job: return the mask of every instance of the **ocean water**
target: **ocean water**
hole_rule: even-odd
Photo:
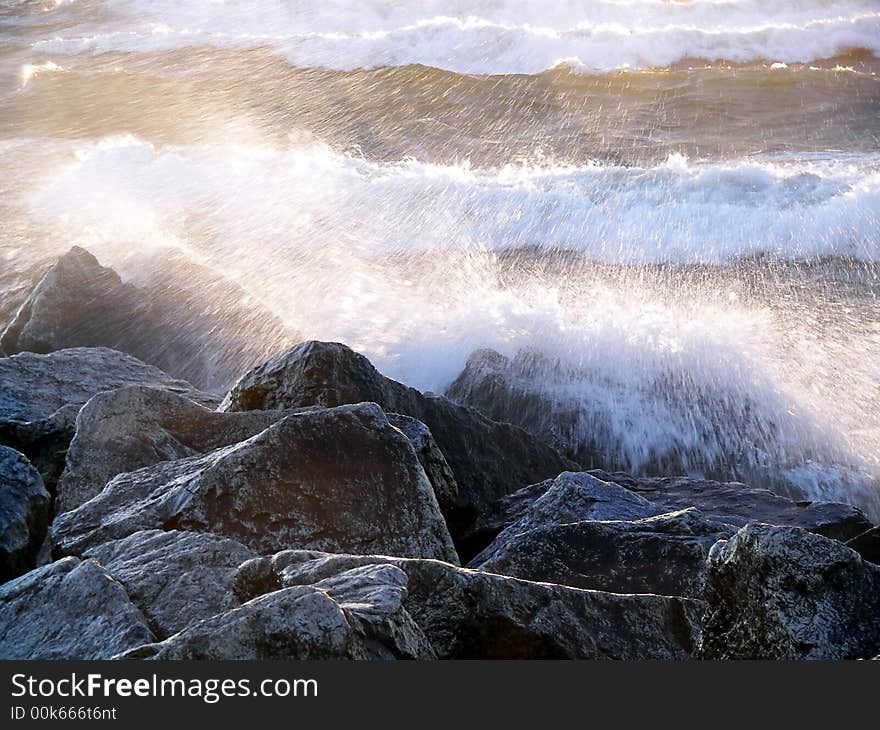
[[[539,354],[548,367],[518,372],[514,386],[575,417],[564,436],[573,452],[587,443],[613,467],[646,474],[670,462],[691,473],[752,480],[802,497],[850,501],[880,515],[880,1],[634,0],[531,2],[507,0],[333,0],[0,0],[0,319],[11,316],[35,276],[72,245],[82,245],[134,283],[147,281],[174,254],[230,282],[229,302],[212,287],[206,307],[246,306],[278,318],[298,337],[344,341],[368,356],[385,374],[425,390],[444,392],[477,348]]]

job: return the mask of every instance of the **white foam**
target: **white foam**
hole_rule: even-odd
[[[536,73],[563,63],[592,70],[664,67],[686,58],[748,62],[800,63],[838,55],[854,49],[880,50],[880,13],[875,2],[854,0],[838,3],[799,0],[769,4],[756,1],[671,3],[652,0],[625,2],[588,2],[520,3],[507,1],[437,0],[420,3],[340,0],[318,3],[236,0],[191,0],[185,3],[169,0],[126,0],[106,5],[113,14],[100,24],[74,22],[65,33],[35,42],[35,51],[58,53],[122,51],[161,51],[186,46],[209,45],[225,47],[268,46],[296,65],[346,69],[422,64],[464,73]]]
[[[872,493],[834,476],[875,472],[880,464],[876,399],[880,343],[870,337],[834,338],[815,325],[811,302],[783,318],[759,305],[741,303],[737,292],[685,289],[660,292],[635,280],[597,280],[535,275],[511,286],[503,280],[492,250],[520,245],[573,246],[605,261],[712,260],[767,248],[789,256],[850,252],[880,258],[880,158],[868,154],[839,159],[738,160],[723,164],[690,162],[678,156],[653,167],[510,167],[491,171],[406,161],[382,164],[338,153],[318,145],[209,145],[161,149],[130,136],[82,146],[69,162],[39,184],[29,197],[30,214],[65,242],[89,247],[106,263],[131,276],[130,252],[174,246],[230,277],[307,338],[344,341],[368,355],[385,373],[423,389],[441,391],[460,371],[472,350],[488,346],[510,355],[531,346],[588,376],[544,383],[559,402],[585,402],[583,432],[603,434],[607,447],[634,469],[662,453],[699,454],[706,462],[745,452],[754,465],[780,468],[816,496],[850,499],[869,506]]]
[[[880,154],[857,154],[837,157],[748,159],[719,163],[690,162],[678,154],[651,168],[593,164],[582,166],[507,166],[495,171],[408,161],[379,163],[335,152],[320,145],[278,147],[228,144],[159,149],[135,138],[118,138],[83,148],[77,161],[38,196],[36,206],[46,214],[68,216],[82,228],[109,228],[114,236],[131,237],[116,229],[147,219],[172,227],[194,209],[209,208],[223,238],[236,248],[266,249],[267,241],[283,238],[283,246],[292,252],[340,242],[368,257],[426,250],[494,250],[528,246],[575,249],[596,260],[610,263],[679,262],[722,262],[730,258],[765,252],[792,259],[834,254],[872,260],[880,258]],[[144,214],[133,212],[123,219],[116,211],[143,206]]]

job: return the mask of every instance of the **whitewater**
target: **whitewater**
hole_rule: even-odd
[[[76,244],[135,284],[145,284],[174,256],[230,283],[228,293],[205,287],[205,307],[246,307],[282,322],[292,338],[342,341],[368,356],[385,374],[424,390],[444,393],[476,350],[490,348],[518,361],[514,385],[572,416],[563,446],[600,455],[603,466],[643,474],[669,464],[693,474],[747,480],[801,497],[846,500],[880,516],[880,76],[880,2],[793,0],[767,5],[749,0],[538,2],[491,1],[369,2],[8,0],[0,3],[0,257],[0,320],[11,318],[35,275]]]

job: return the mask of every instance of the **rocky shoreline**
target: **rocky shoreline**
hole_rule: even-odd
[[[505,364],[481,353],[454,385],[458,400],[420,392],[383,376],[367,359],[341,343],[299,342],[257,365],[261,350],[252,346],[222,364],[245,372],[224,395],[208,389],[216,374],[194,385],[156,367],[185,361],[187,372],[208,373],[208,365],[164,349],[161,362],[145,363],[136,335],[152,337],[175,318],[121,281],[80,248],[67,255],[39,281],[0,340],[0,659],[56,659],[448,659],[860,659],[880,654],[880,539],[877,526],[857,507],[841,503],[803,501],[745,484],[680,476],[633,477],[591,455],[560,452],[535,401],[519,402],[484,374]],[[211,319],[199,337],[220,326]]]

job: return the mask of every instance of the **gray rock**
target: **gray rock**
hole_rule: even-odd
[[[106,659],[154,639],[142,615],[130,602],[123,587],[93,560],[83,561],[70,557],[32,571],[0,587],[0,659],[72,659],[83,660]]]
[[[224,400],[220,410],[233,411],[288,408],[317,405],[327,407],[367,401],[378,403],[386,412],[407,415],[426,424],[452,469],[459,489],[458,510],[445,516],[457,540],[464,541],[476,516],[499,498],[520,487],[577,467],[548,446],[518,427],[492,421],[473,410],[456,404],[443,397],[426,395],[381,375],[366,358],[339,343],[305,342],[275,357],[241,377]]]
[[[696,510],[690,509],[632,521],[586,521],[562,523],[548,523],[535,527],[521,529],[518,522],[501,533],[497,540],[471,562],[468,567],[525,579],[621,593],[651,593],[673,596],[702,597],[706,558],[713,544],[732,535],[736,529],[704,518]]]
[[[871,562],[875,564],[880,564],[880,525],[867,531],[847,541],[846,545],[860,554],[864,560]]]
[[[216,406],[216,398],[198,390],[185,381],[173,378],[160,370],[122,352],[101,347],[97,348],[75,348],[57,351],[46,355],[23,353],[0,359],[0,422],[30,422],[48,418],[65,406],[76,405],[81,406],[97,393],[129,385],[144,385],[177,393],[209,407]]]
[[[405,593],[406,575],[393,565],[367,565],[337,574],[312,586],[301,585],[283,589],[258,597],[232,610],[202,621],[160,643],[139,648],[125,654],[122,658],[179,659],[238,659],[259,660],[282,659],[426,659],[434,657],[433,650],[422,632],[403,607],[402,600]]]
[[[235,578],[236,593],[242,601],[268,591],[277,591],[294,586],[321,585],[321,581],[355,567],[379,564],[394,564],[408,576],[407,593],[403,605],[428,638],[438,658],[469,659],[519,659],[534,658],[683,659],[689,657],[697,640],[703,603],[689,599],[648,595],[623,595],[538,583],[464,569],[440,561],[369,556],[331,555],[308,551],[288,551],[244,563]]]
[[[257,556],[250,549],[230,539],[208,534],[155,530],[136,533],[120,540],[108,542],[86,551],[83,557],[96,559],[126,590],[131,600],[143,613],[156,637],[164,639],[199,621],[235,607],[232,585],[234,573],[240,564]]]
[[[737,482],[721,482],[684,477],[635,478],[626,474],[593,471],[589,472],[603,480],[616,483],[669,510],[675,510],[696,507],[707,517],[737,526],[742,526],[749,522],[761,522],[782,526],[794,526],[841,541],[850,539],[871,528],[872,523],[862,510],[851,505],[835,502],[811,501],[795,501],[763,489],[753,487]]]
[[[103,346],[121,350],[208,389],[224,389],[242,371],[265,359],[269,354],[292,343],[291,336],[280,321],[256,303],[237,306],[246,294],[235,284],[179,256],[146,263],[139,268],[149,272],[141,287],[122,281],[115,271],[102,266],[91,253],[75,246],[47,270],[0,337],[0,350],[9,353],[28,351],[46,353],[65,348]]]
[[[446,459],[426,425],[420,421],[405,415],[389,413],[387,416],[390,424],[400,430],[410,440],[423,467],[434,489],[441,511],[445,514],[454,513],[458,499],[458,486],[453,472]]]
[[[581,425],[586,404],[574,401],[568,402],[550,394],[551,389],[544,387],[546,383],[562,384],[575,378],[575,373],[568,372],[533,348],[525,348],[512,359],[490,349],[480,349],[470,355],[464,369],[445,391],[445,395],[453,401],[473,408],[496,421],[513,423],[520,426],[587,468],[606,466],[609,460],[603,452],[604,444],[584,439],[585,434],[590,435]],[[559,387],[557,392],[564,392],[564,387]]]
[[[408,439],[390,424],[379,407],[371,403],[290,415],[249,440],[204,455],[166,462],[115,477],[101,493],[80,507],[57,517],[52,527],[53,539],[62,552],[77,554],[90,547],[146,529],[182,529],[228,536],[262,553],[295,546],[354,553],[376,552],[416,557],[435,557],[458,561],[432,489]]]
[[[24,453],[40,472],[48,489],[52,491],[64,465],[65,452],[74,434],[76,416],[81,406],[97,393],[132,385],[143,385],[179,394],[209,407],[214,407],[217,402],[215,397],[197,390],[187,382],[173,378],[160,370],[126,354],[105,348],[72,348],[45,355],[24,353],[0,359],[0,442]]]
[[[477,521],[476,530],[489,543],[509,527],[511,534],[546,525],[587,520],[633,520],[657,515],[670,510],[654,504],[630,490],[613,483],[604,481],[586,472],[564,472],[556,478],[525,487],[501,499]]]
[[[708,559],[705,592],[708,608],[704,622],[700,654],[707,659],[854,659],[874,656],[880,649],[880,567],[862,560],[858,553],[838,542],[797,528],[752,524],[743,528],[733,537],[714,546]]]
[[[35,287],[0,337],[0,349],[7,353],[29,352],[44,353],[71,347],[116,346],[105,339],[108,322],[113,330],[126,327],[126,321],[137,307],[136,291],[129,285],[124,284],[115,272],[100,265],[90,253],[79,247],[74,247],[52,265]]]
[[[9,580],[35,567],[37,555],[47,529],[51,499],[39,474],[22,453],[0,445],[0,583]]]
[[[130,386],[95,395],[81,410],[76,422],[76,433],[67,452],[65,468],[58,482],[56,498],[56,514],[74,509],[98,494],[111,479],[117,475],[162,462],[195,456],[243,441],[259,433],[282,418],[287,413],[277,411],[238,413],[221,413],[210,410],[176,393],[143,386]]]

